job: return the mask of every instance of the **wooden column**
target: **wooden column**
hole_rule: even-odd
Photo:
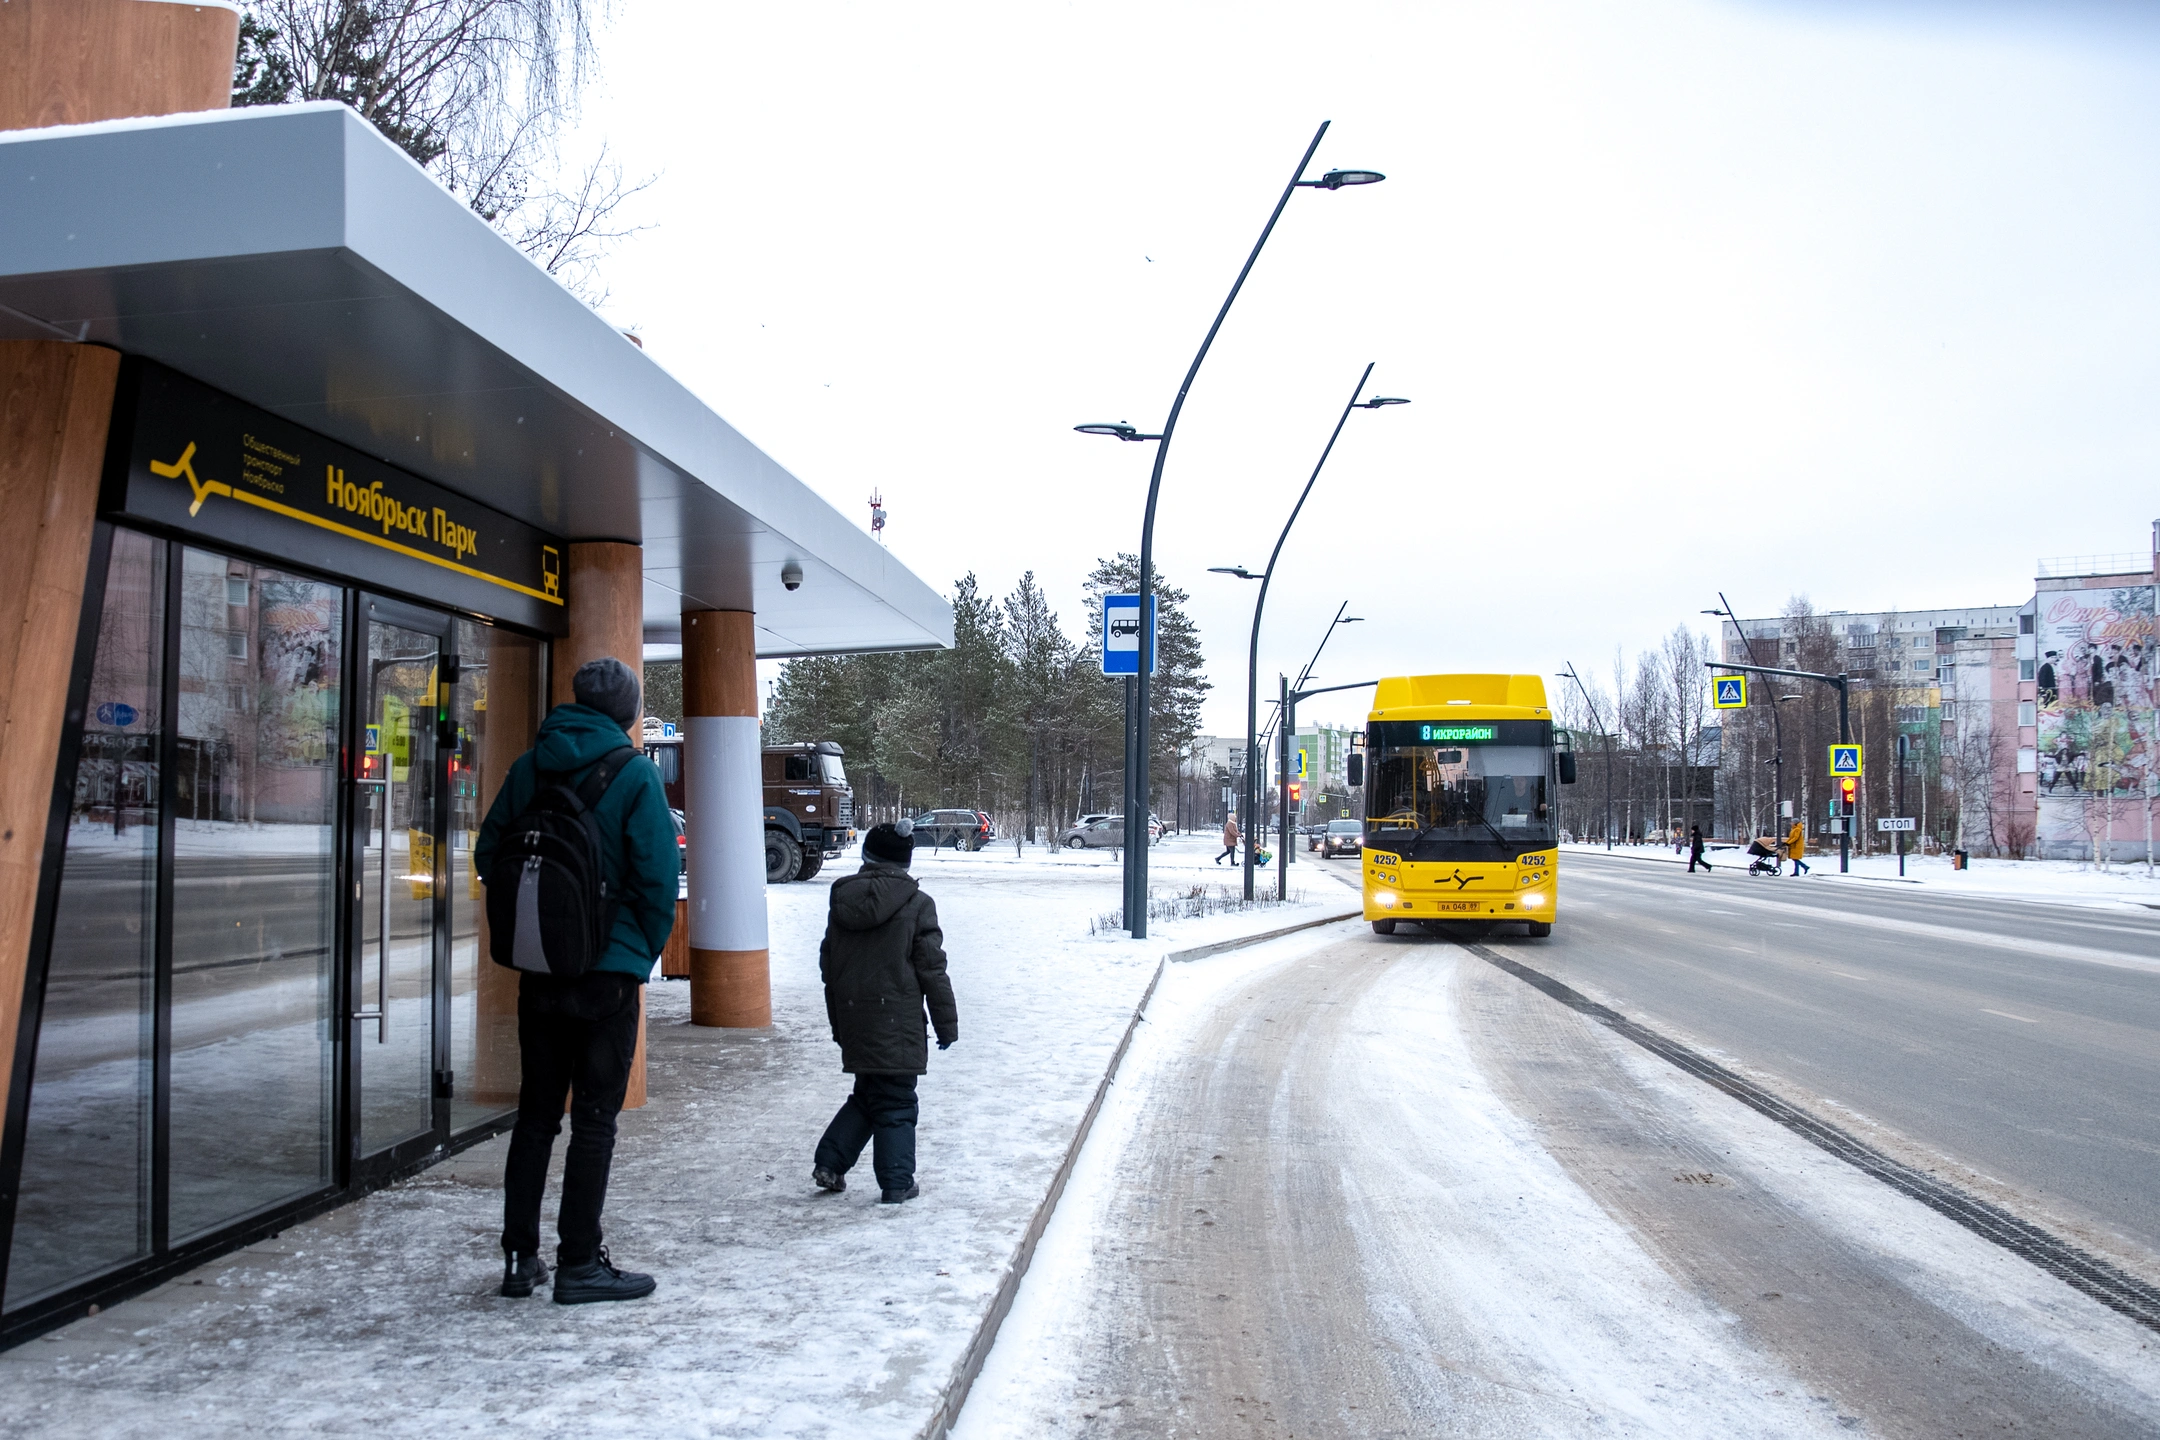
[[[478,788],[477,814],[486,816],[515,760],[531,747],[541,716],[539,653],[532,641],[490,627],[487,631],[487,709],[477,753]],[[468,1083],[474,1100],[508,1106],[517,1103],[521,1080],[517,1024],[518,971],[492,962],[484,893],[474,876],[469,893],[477,927],[480,958],[476,988],[476,1073]]]
[[[569,545],[565,568],[566,608],[570,634],[554,643],[550,669],[550,690],[553,704],[573,703],[572,680],[577,669],[590,660],[612,656],[642,676],[642,547],[622,542],[580,542]],[[646,1103],[646,1049],[642,990],[638,1045],[624,1108],[637,1108]],[[642,716],[636,716],[627,729],[633,743],[642,744]]]
[[[24,1000],[30,939],[84,590],[100,475],[120,356],[102,347],[33,341],[0,341],[0,574],[9,578],[0,588],[0,800],[0,1063],[0,1114],[4,1114]]]
[[[229,7],[141,0],[8,0],[0,5],[0,129],[17,129],[226,108],[230,102],[239,18]]]
[[[755,665],[754,615],[746,612],[698,611],[683,615],[684,776],[689,883],[690,973],[693,1024],[740,1028],[764,1027],[771,1023],[770,961],[765,896],[763,796]]]

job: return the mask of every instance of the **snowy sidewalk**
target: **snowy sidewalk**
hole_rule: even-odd
[[[1835,840],[1825,844],[1812,842],[1806,859],[1811,871],[1802,880],[1863,881],[1926,886],[1938,893],[2092,906],[2127,905],[2160,910],[2160,879],[2148,878],[2143,862],[2118,862],[2104,871],[2082,861],[2024,860],[1973,857],[1967,870],[1955,871],[1948,856],[1906,855],[1902,881],[1895,855],[1852,855],[1850,874],[1839,875]],[[1635,860],[1686,866],[1686,852],[1675,853],[1669,845],[1620,845],[1608,853],[1602,844],[1573,842],[1562,845],[1563,853],[1610,855]],[[1743,848],[1726,843],[1707,848],[1706,857],[1716,869],[1746,870],[1748,859]]]
[[[914,1436],[936,1412],[1164,954],[1339,911],[1344,899],[1322,875],[1297,874],[1315,902],[1153,924],[1148,942],[1088,930],[1118,906],[1118,867],[1094,855],[1013,857],[1010,850],[920,857],[916,870],[941,909],[963,1033],[922,1082],[921,1201],[882,1208],[864,1158],[847,1193],[826,1197],[808,1183],[811,1146],[849,1088],[828,1035],[815,961],[830,880],[856,868],[846,857],[817,880],[770,889],[775,1024],[764,1032],[691,1028],[686,984],[656,982],[649,988],[650,1104],[624,1115],[607,1209],[608,1243],[620,1263],[657,1274],[659,1294],[644,1303],[576,1307],[497,1298],[503,1138],[0,1357],[0,1435],[183,1436],[217,1434],[453,1435],[514,1425],[522,1435]],[[1207,875],[1205,836],[1162,844],[1152,863],[1157,895],[1232,884],[1227,865]]]

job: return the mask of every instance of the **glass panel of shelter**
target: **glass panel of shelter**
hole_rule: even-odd
[[[157,889],[161,820],[167,545],[131,531],[112,533],[64,846],[65,861],[52,923],[4,1297],[5,1309],[14,1310],[150,1254],[154,1244],[153,1106],[157,1019],[156,986]]]
[[[438,745],[438,704],[445,666],[448,619],[370,597],[364,605],[363,736],[354,765],[351,850],[354,861],[353,963],[350,982],[358,1156],[404,1158],[411,1141],[436,1139],[438,1071],[437,976],[447,968],[440,902],[446,883],[444,846],[447,797]]]
[[[11,1313],[262,1213],[412,1159],[516,1105],[516,976],[487,962],[484,911],[471,842],[512,761],[530,746],[544,709],[546,643],[526,636],[115,527],[112,531],[52,924],[16,1207],[1,1307]],[[340,1090],[350,1171],[338,1167]],[[351,1064],[340,1086],[339,1032]],[[352,759],[341,798],[340,759]],[[342,798],[346,846],[336,843]]]

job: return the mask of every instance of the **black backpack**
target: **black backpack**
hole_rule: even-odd
[[[606,949],[622,901],[606,882],[605,845],[595,809],[623,768],[640,753],[627,744],[595,761],[574,788],[567,774],[536,771],[538,789],[526,808],[505,829],[486,881],[491,956],[497,963],[525,972],[571,978],[590,972]]]

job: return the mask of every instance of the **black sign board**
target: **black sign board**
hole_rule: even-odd
[[[104,509],[209,540],[231,543],[353,579],[555,634],[566,630],[562,573],[563,542],[476,502],[147,361],[127,365],[116,406]]]

